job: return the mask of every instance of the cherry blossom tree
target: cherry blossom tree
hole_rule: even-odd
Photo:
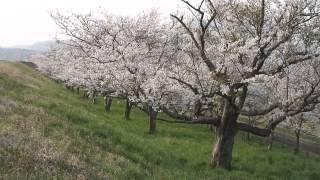
[[[72,14],[70,15],[63,15],[58,12],[51,14],[57,24],[63,30],[63,34],[70,38],[66,44],[68,46],[79,50],[81,54],[85,55],[86,60],[95,61],[97,66],[103,67],[104,71],[108,71],[106,75],[110,80],[108,84],[116,96],[127,99],[125,117],[128,120],[132,103],[137,105],[149,114],[150,118],[150,124],[155,124],[155,120],[157,108],[157,103],[154,96],[150,97],[150,94],[154,95],[159,93],[152,92],[152,88],[149,88],[150,80],[155,78],[158,70],[162,67],[162,60],[171,56],[171,51],[169,48],[169,38],[166,33],[169,27],[169,23],[164,23],[157,11],[153,10],[148,13],[142,13],[136,17],[112,16],[102,13],[97,16],[91,14],[85,15]],[[152,125],[149,132],[154,132],[156,125]]]
[[[210,121],[218,126],[217,139],[214,146],[212,156],[211,165],[231,169],[232,151],[235,135],[238,130],[248,131],[261,136],[268,136],[273,129],[288,117],[307,111],[312,111],[319,102],[319,86],[317,72],[312,70],[311,66],[305,66],[305,61],[318,61],[319,51],[318,41],[319,19],[319,6],[317,1],[276,1],[239,1],[235,0],[231,1],[223,0],[215,1],[203,0],[197,5],[193,5],[187,1],[182,0],[186,5],[189,11],[171,15],[173,19],[180,23],[181,31],[181,36],[186,37],[182,51],[190,56],[190,62],[205,66],[197,72],[203,73],[210,78],[209,85],[204,86],[211,96],[219,96],[224,100],[220,103],[223,108],[222,113]],[[259,85],[261,90],[270,88],[274,92],[268,108],[254,112],[244,112],[243,109],[248,91],[253,85]],[[295,74],[293,79],[299,90],[291,89],[292,97],[288,102],[285,98],[285,78],[280,77],[283,71],[292,67],[311,72],[311,80],[308,84],[305,79],[310,77],[299,73]],[[256,127],[243,122],[239,122],[238,118],[240,114],[253,116],[270,114],[274,113],[266,128]],[[198,91],[197,85],[178,77],[176,81]],[[180,69],[186,70],[193,65],[188,64]]]
[[[313,113],[301,113],[301,114],[291,117],[287,118],[283,126],[293,131],[296,138],[296,145],[294,150],[296,154],[297,153],[300,151],[300,146],[301,136],[302,134],[313,135],[313,131],[314,132],[316,127],[319,123],[319,116]]]

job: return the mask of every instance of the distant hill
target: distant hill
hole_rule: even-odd
[[[0,60],[23,60],[27,59],[30,55],[36,53],[36,51],[26,49],[14,48],[0,48]]]
[[[6,48],[1,48],[0,46],[0,60],[24,60],[28,58],[31,55],[36,53],[48,51],[55,43],[55,41],[39,41],[41,42],[37,42],[31,45],[19,45]]]
[[[30,50],[37,51],[41,51],[41,52],[49,50],[51,46],[55,44],[55,41],[47,40],[49,41],[43,41],[37,42],[33,44],[29,45],[19,45],[11,47],[9,48],[16,48]]]

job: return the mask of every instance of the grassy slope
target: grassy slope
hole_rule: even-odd
[[[0,179],[28,177],[30,179],[42,179],[53,176],[63,179],[107,179],[243,179],[320,179],[320,156],[302,154],[294,155],[290,149],[277,144],[272,152],[267,151],[262,139],[255,138],[247,142],[240,133],[237,137],[233,157],[233,170],[230,172],[219,169],[212,170],[208,165],[208,158],[210,154],[213,138],[206,126],[198,126],[166,124],[159,122],[156,136],[147,134],[147,119],[145,114],[134,108],[132,114],[132,120],[128,121],[123,120],[122,115],[124,104],[120,101],[113,101],[112,112],[108,113],[103,112],[102,99],[98,99],[97,104],[93,105],[79,95],[71,92],[33,70],[19,63],[0,62]]]

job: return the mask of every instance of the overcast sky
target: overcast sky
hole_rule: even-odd
[[[2,0],[0,7],[0,47],[7,47],[19,45],[31,44],[38,41],[53,39],[57,31],[57,29],[54,23],[50,17],[47,11],[58,9],[64,11],[71,10],[77,12],[89,12],[99,8],[100,7],[107,10],[112,13],[119,14],[133,15],[145,10],[152,8],[159,8],[160,11],[165,14],[169,14],[170,12],[175,11],[178,5],[181,6],[178,0]]]

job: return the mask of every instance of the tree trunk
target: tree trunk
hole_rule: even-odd
[[[149,106],[148,108],[149,118],[149,132],[150,134],[154,134],[156,130],[156,122],[157,112],[151,107],[153,106]]]
[[[212,133],[213,132],[215,127],[214,126],[213,124],[209,124],[208,127],[209,125],[209,129]]]
[[[106,112],[109,112],[111,108],[112,101],[112,97],[110,96],[104,96],[104,108]]]
[[[195,103],[193,112],[193,116],[195,117],[199,117],[201,113],[201,105],[200,100],[197,100]]]
[[[96,90],[93,90],[91,96],[92,104],[95,104],[96,102],[96,98],[97,94]]]
[[[246,140],[249,141],[250,141],[250,133],[248,131],[246,134]]]
[[[296,137],[296,141],[295,152],[296,154],[299,153],[300,147],[300,131],[296,131],[295,133]]]
[[[75,89],[77,90],[77,94],[81,93],[80,92],[80,88],[78,87]]]
[[[216,141],[213,147],[212,157],[211,161],[211,165],[214,167],[220,167],[226,169],[231,169],[232,153],[234,141],[234,138],[236,134],[237,130],[237,122],[238,114],[236,110],[230,103],[228,100],[225,100],[225,104],[223,112],[222,120],[220,125],[217,129],[216,137]]]
[[[272,129],[271,132],[269,136],[267,142],[268,140],[268,150],[271,151],[273,146],[274,133]]]
[[[299,153],[300,149],[300,136],[303,123],[303,115],[302,113],[299,121],[298,127],[295,131],[296,138],[296,142],[295,153]]]
[[[89,97],[88,93],[89,92],[85,91],[83,93],[83,98],[88,99]]]
[[[251,116],[249,116],[248,119],[248,123],[253,126],[253,119],[252,121]],[[247,132],[246,135],[246,140],[249,141],[250,139],[250,132]]]
[[[130,118],[130,113],[132,108],[132,104],[129,100],[128,98],[126,101],[126,107],[124,115],[125,120],[129,120]]]

